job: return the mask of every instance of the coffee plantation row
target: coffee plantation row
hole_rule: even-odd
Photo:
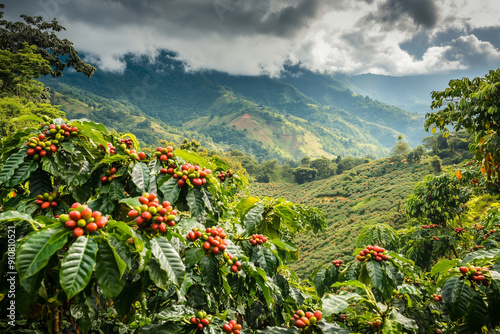
[[[67,120],[33,116],[24,116],[14,121],[37,121],[40,127],[21,129],[2,139],[0,180],[2,207],[0,216],[2,240],[15,238],[14,251],[2,242],[2,310],[1,331],[12,333],[98,333],[351,333],[427,333],[496,331],[500,322],[499,209],[493,204],[476,224],[488,232],[488,238],[467,226],[458,231],[456,217],[466,211],[466,204],[473,195],[480,195],[487,183],[471,185],[471,180],[486,179],[476,164],[461,169],[461,175],[430,176],[417,187],[407,203],[407,214],[440,227],[440,246],[433,248],[430,239],[422,235],[431,229],[418,225],[400,235],[386,223],[370,225],[360,232],[355,250],[349,260],[325,259],[329,264],[316,269],[311,280],[301,280],[288,265],[300,257],[296,236],[326,231],[325,217],[319,209],[277,198],[251,196],[245,177],[217,156],[203,157],[192,152],[165,147],[142,151],[133,134],[112,134],[103,125],[84,120]],[[15,294],[11,296],[8,274],[15,271]]]

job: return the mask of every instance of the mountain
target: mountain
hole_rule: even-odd
[[[138,138],[153,145],[160,133],[172,134],[172,140],[181,137],[200,140],[205,147],[223,147],[240,150],[261,160],[280,159],[299,159],[305,155],[315,157],[324,156],[332,158],[339,155],[383,157],[389,155],[397,140],[398,135],[402,134],[412,147],[418,146],[425,135],[423,128],[423,116],[357,94],[345,83],[331,75],[314,73],[295,66],[287,67],[278,79],[267,76],[236,76],[214,71],[189,72],[183,62],[168,52],[162,52],[154,59],[129,55],[123,58],[127,65],[123,74],[99,71],[90,79],[76,73],[65,73],[63,77],[41,79],[44,83],[62,95],[53,97],[54,103],[62,104],[69,117],[82,117],[81,113],[122,131],[123,127],[139,126]],[[90,108],[87,112],[79,111],[60,100],[62,96],[82,102]],[[101,100],[101,107],[97,109],[92,101]],[[140,118],[129,121],[130,114]]]
[[[364,74],[355,76],[337,75],[337,80],[356,93],[368,96],[373,99],[383,101],[389,104],[417,113],[424,115],[431,111],[430,106],[432,101],[431,94],[432,91],[443,91],[447,86],[449,81],[453,79],[460,79],[464,77],[473,78],[478,76],[483,77],[485,73],[471,70],[462,70],[460,71],[454,71],[454,78],[447,74],[433,74],[406,76],[399,77],[373,74]]]

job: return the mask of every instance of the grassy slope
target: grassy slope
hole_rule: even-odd
[[[85,99],[78,95],[71,95],[66,93],[54,92],[52,98],[52,104],[57,105],[61,105],[61,109],[66,112],[67,119],[78,118],[86,118],[96,122],[102,123],[109,129],[119,132],[131,132],[144,142],[150,145],[156,146],[160,144],[161,139],[177,143],[181,143],[184,138],[194,135],[188,131],[179,131],[178,129],[170,127],[158,120],[146,115],[138,108],[125,101],[110,100],[85,92]],[[220,149],[217,145],[205,143],[205,147]],[[87,104],[89,97],[95,105],[95,107]]]
[[[397,228],[405,222],[404,213],[404,205],[406,198],[412,191],[417,182],[421,181],[430,171],[430,166],[426,163],[410,165],[405,160],[393,158],[385,158],[361,165],[340,175],[327,179],[299,185],[295,184],[262,184],[256,183],[251,186],[251,193],[261,196],[281,197],[296,202],[315,206],[321,208],[325,213],[328,223],[327,232],[316,235],[312,234],[302,236],[297,240],[300,246],[301,258],[291,266],[304,278],[321,264],[330,262],[335,259],[341,259],[348,260],[352,259],[352,253],[358,233],[366,224],[386,222]]]

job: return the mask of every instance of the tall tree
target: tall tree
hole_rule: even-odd
[[[474,135],[474,142],[471,146],[471,150],[474,151],[476,159],[483,162],[483,170],[490,178],[495,176],[500,183],[500,139],[498,135],[500,128],[500,96],[498,88],[500,84],[500,68],[492,70],[483,78],[477,77],[471,80],[467,78],[451,80],[445,90],[432,92],[433,101],[431,105],[431,109],[445,108],[426,115],[425,129],[429,130],[432,126],[432,133],[439,129],[447,135],[451,126],[457,131],[465,129]]]
[[[51,68],[50,74],[53,76],[61,76],[65,68],[72,67],[77,71],[83,73],[89,77],[96,71],[95,67],[81,60],[72,42],[66,39],[61,39],[55,34],[66,29],[54,19],[50,22],[45,22],[41,16],[35,16],[21,15],[23,21],[13,22],[3,19],[4,12],[0,10],[0,49],[16,53],[23,49],[25,44],[34,45],[37,49],[37,53],[47,60]],[[0,4],[0,9],[5,8],[4,4]]]

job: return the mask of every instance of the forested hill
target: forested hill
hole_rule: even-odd
[[[164,51],[151,63],[149,59],[125,56],[127,67],[123,74],[99,71],[90,79],[74,73],[66,73],[61,78],[42,78],[43,82],[68,98],[78,99],[88,105],[87,111],[66,110],[69,117],[85,117],[117,127],[105,114],[111,112],[95,105],[95,98],[108,100],[108,105],[118,102],[129,109],[130,114],[142,113],[145,120],[177,129],[177,135],[185,131],[187,135],[195,134],[206,146],[213,145],[238,149],[259,159],[286,158],[298,159],[305,155],[330,157],[343,155],[384,157],[396,143],[399,134],[403,134],[411,146],[417,146],[425,135],[423,128],[423,116],[355,94],[333,76],[324,74],[316,74],[297,67],[287,67],[279,79],[266,76],[235,76],[213,71],[191,72],[185,70],[185,64]],[[139,126],[139,137],[147,142],[151,141],[148,135],[156,132],[146,121]],[[57,98],[52,102],[66,104]]]

